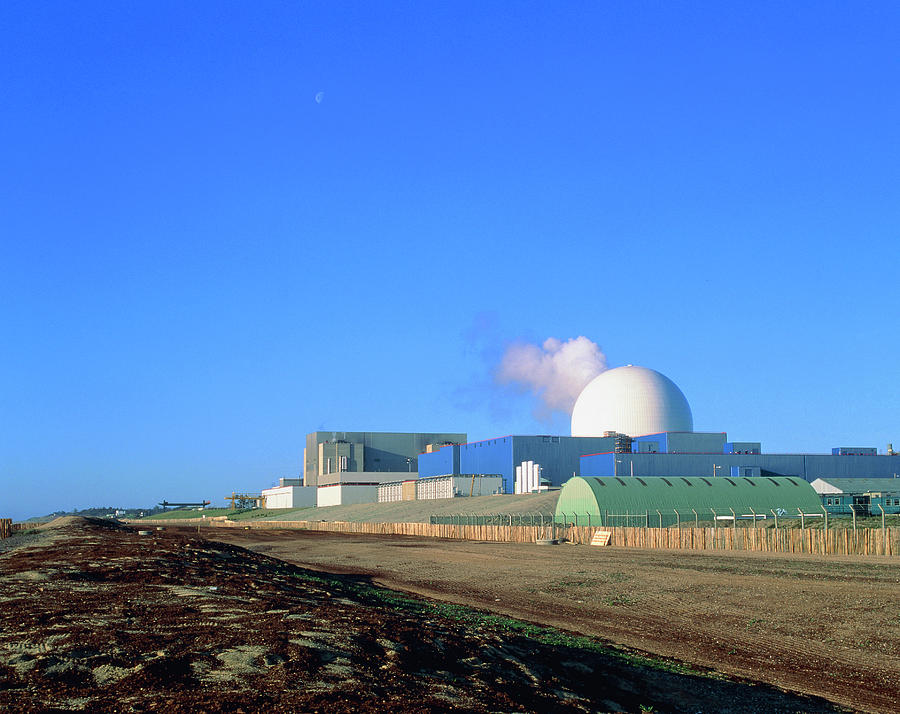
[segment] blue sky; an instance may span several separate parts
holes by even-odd
[[[473,440],[511,433],[568,433],[567,417],[538,420],[531,397],[494,385],[493,374],[509,341],[585,336],[601,345],[611,367],[633,362],[659,370],[679,384],[693,407],[695,428],[763,442],[763,450],[824,452],[837,445],[898,446],[898,231],[900,224],[900,7],[895,3],[776,2],[342,3],[21,2],[0,3],[0,136],[3,170],[0,174],[0,515],[27,516],[63,508],[221,497],[235,489],[258,489],[300,471],[304,433],[318,429],[467,431]]]

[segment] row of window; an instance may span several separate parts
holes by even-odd
[[[825,501],[825,505],[832,505],[836,506],[841,505],[842,501],[840,497],[833,497],[835,498],[826,497]],[[883,505],[888,506],[900,506],[900,498],[885,498]]]

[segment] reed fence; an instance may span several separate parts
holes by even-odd
[[[17,532],[27,530],[34,527],[34,523],[22,522],[15,522],[11,519],[7,518],[0,518],[0,538],[6,538],[10,537]]]
[[[900,527],[862,529],[758,528],[741,528],[685,527],[679,528],[617,527],[602,529],[611,532],[609,546],[651,549],[720,550],[841,555],[900,555]],[[474,525],[411,523],[365,523],[330,521],[231,521],[226,519],[154,520],[133,523],[205,528],[231,528],[256,530],[291,529],[336,533],[379,535],[401,535],[491,542],[530,543],[547,539],[559,539],[576,544],[589,544],[594,534],[600,529],[596,527],[552,524],[538,525]]]

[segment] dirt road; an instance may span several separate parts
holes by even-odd
[[[359,536],[305,532],[224,531],[214,537],[304,566],[332,572],[370,575],[378,584],[460,604],[473,605],[526,620],[603,638],[618,644],[800,692],[817,695],[855,709],[880,712],[900,711],[900,562],[883,558],[798,556],[745,553],[653,551],[563,545],[552,547],[439,540],[396,536]]]

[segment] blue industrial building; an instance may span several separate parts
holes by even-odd
[[[763,454],[759,442],[730,442],[725,432],[665,432],[629,438],[622,435],[598,437],[576,437],[541,435],[511,435],[468,443],[447,445],[430,453],[420,454],[418,458],[419,477],[470,474],[497,474],[503,477],[505,493],[513,493],[516,466],[531,461],[540,465],[542,482],[558,487],[574,476],[591,477],[745,477],[778,476],[796,477],[811,482],[819,478],[892,478],[900,474],[900,454],[878,455],[876,449],[867,447],[838,447],[829,454]]]
[[[475,474],[497,474],[503,477],[505,493],[513,493],[516,466],[529,461],[540,465],[542,481],[553,486],[560,486],[571,477],[579,475],[579,461],[582,454],[603,450],[615,450],[617,437],[583,437],[536,435],[510,435],[469,443],[447,445],[431,453],[419,454],[418,459],[419,478],[446,475]]]
[[[900,471],[900,456],[895,454],[879,455],[874,448],[838,447],[829,454],[762,454],[759,442],[728,442],[726,433],[670,432],[637,437],[632,440],[631,453],[615,453],[610,451],[581,456],[580,476],[605,477],[646,476],[705,477],[788,476],[801,478],[810,482],[820,478],[894,478]]]

